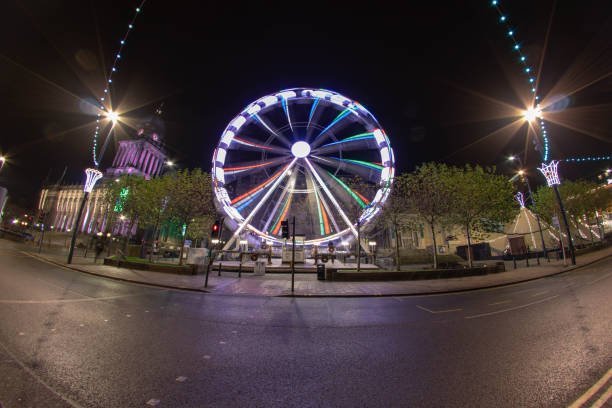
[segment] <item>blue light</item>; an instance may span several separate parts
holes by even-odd
[[[535,87],[531,89],[531,92],[534,93],[536,92],[536,88]]]
[[[121,45],[125,44],[125,42],[126,41],[122,40],[120,42]]]
[[[496,1],[498,0],[492,0],[491,4],[492,6],[496,6],[498,2]]]
[[[513,36],[514,32],[513,30],[510,30],[508,33],[509,36]]]
[[[526,58],[525,56],[521,56],[520,60],[523,62],[527,59]]]
[[[521,47],[520,46],[519,44],[515,44],[514,49],[517,50]]]
[[[132,23],[131,25],[130,23],[128,27],[130,28],[128,29],[130,29],[134,28],[133,27]]]
[[[118,54],[115,56],[119,59],[122,57],[120,56],[122,55]]]
[[[502,22],[506,21],[506,16],[502,15],[500,18],[500,22],[501,20]]]
[[[115,72],[116,70],[116,68],[114,67],[112,67],[112,71]]]
[[[532,77],[530,77],[529,80],[530,83],[532,83],[536,80]]]
[[[531,70],[528,66],[525,70],[526,73],[529,73]]]

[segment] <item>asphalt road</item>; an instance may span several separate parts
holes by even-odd
[[[612,258],[566,274],[501,288],[444,295],[377,298],[275,298],[240,296],[224,296],[167,290],[94,277],[42,262],[6,245],[0,247],[0,402],[1,407],[497,407],[568,407],[612,369]],[[602,383],[583,404],[573,405],[591,407],[598,399],[603,406],[612,406],[612,399],[606,400],[612,389],[612,378]]]

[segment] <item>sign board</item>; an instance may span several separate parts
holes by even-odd
[[[296,235],[295,238],[296,247],[295,250],[295,263],[304,263],[305,259],[304,244],[305,236]],[[285,239],[283,243],[282,256],[282,263],[291,262],[292,258],[292,239]]]
[[[558,227],[560,226],[559,219],[557,215],[553,215],[552,218],[552,222],[553,226]]]

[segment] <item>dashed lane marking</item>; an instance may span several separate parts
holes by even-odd
[[[592,281],[585,283],[588,284],[592,284],[600,281],[609,277],[610,276],[612,276],[612,272],[609,273],[599,278]]]
[[[187,379],[188,378],[184,376],[180,376],[176,378],[176,382],[181,382],[181,383],[186,381]]]
[[[207,360],[212,358],[211,357],[210,355],[209,355],[204,355],[203,358]]]
[[[146,404],[146,405],[153,406],[157,406],[160,402],[160,400],[158,399],[153,399],[153,398],[149,400]]]
[[[545,294],[549,292],[547,289],[546,291],[542,291],[531,295],[531,297],[534,297],[539,296]]]
[[[567,408],[579,408],[601,389],[612,376],[612,368],[610,368],[600,379],[572,404]],[[598,405],[597,407],[600,407],[609,399],[612,394],[612,385],[595,403],[591,408],[596,407],[600,400],[602,401],[602,405]],[[608,395],[606,400],[602,400],[609,391],[611,395]]]
[[[464,310],[461,308],[452,309],[442,310],[431,310],[425,307],[418,305],[415,306],[420,309],[428,312],[433,314],[446,313],[459,311]]]
[[[498,305],[503,304],[511,303],[513,301],[511,300],[504,300],[502,301],[496,302],[488,304],[490,306]]]
[[[465,316],[465,319],[471,319],[483,317],[502,313],[515,310],[521,309],[536,304],[551,300],[557,297],[559,297],[559,295],[555,295],[553,296],[529,303],[511,308],[499,310],[491,312],[473,315],[469,316]]]

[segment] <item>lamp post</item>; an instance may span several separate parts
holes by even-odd
[[[566,213],[557,187],[560,183],[557,167],[559,162],[553,159],[549,164],[543,163],[541,168],[538,168],[546,178],[549,187],[552,187],[555,193],[564,222],[565,223],[566,233],[568,237],[571,260],[573,265],[576,265],[575,252],[571,236],[569,225],[567,221]]]
[[[73,228],[73,233],[71,241],[68,255],[67,264],[71,263],[72,259],[77,236],[79,231],[81,218],[84,206],[87,201],[89,194],[93,189],[96,183],[104,175],[101,171],[91,168],[85,169],[86,176],[86,180],[84,188],[84,192],[83,197],[80,203],[75,224]]]
[[[540,236],[544,253],[546,258],[549,263],[550,260],[545,244],[543,233],[539,216],[537,209],[536,203],[533,197],[533,194],[530,185],[529,179],[525,175],[523,170],[520,170],[519,175],[526,184],[528,189],[529,196],[530,196],[537,222]],[[523,164],[521,158],[518,156],[510,156],[508,159],[512,161],[517,159],[521,168],[523,168]]]

